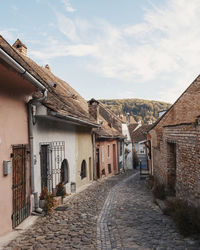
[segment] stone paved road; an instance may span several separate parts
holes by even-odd
[[[132,176],[118,184],[111,190],[98,219],[97,228],[97,249],[119,249],[130,250],[139,249],[143,250],[147,249],[168,250],[175,249],[179,250],[184,249],[200,249],[200,245],[192,239],[184,239],[178,232],[172,220],[167,216],[163,215],[159,208],[154,204],[150,190],[148,190],[143,180],[140,179],[138,174]]]
[[[45,217],[40,217],[37,221],[35,225],[16,240],[11,242],[5,249],[10,250],[32,249],[36,250],[41,249],[81,249],[85,250],[96,249],[96,232],[97,218],[104,204],[104,202],[111,188],[131,174],[131,171],[124,174],[116,176],[96,182],[95,182],[85,190],[71,197],[67,203],[56,210],[51,216]]]
[[[200,246],[194,241],[190,239],[183,239],[177,231],[174,224],[170,218],[162,214],[158,207],[153,203],[151,192],[146,187],[144,181],[139,179],[139,175],[129,171],[122,175],[116,176],[93,184],[85,190],[69,199],[69,201],[58,209],[50,217],[41,217],[34,226],[19,238],[8,245],[5,249],[8,250],[12,249],[16,250],[27,249],[79,249],[83,250],[98,249],[119,249],[130,250],[139,249],[143,250],[147,249],[168,250],[175,249],[179,250],[184,249],[193,250],[200,249]]]

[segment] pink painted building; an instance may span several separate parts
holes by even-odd
[[[95,137],[95,153],[96,151],[95,159],[95,165],[94,169],[95,174],[95,178],[101,178],[105,176],[111,176],[119,172],[119,157],[121,154],[119,151],[118,144],[126,138],[122,134],[122,122],[110,111],[100,102],[95,100],[96,99],[92,99],[88,102],[89,106],[89,112],[92,117],[99,123],[99,128],[93,130]]]
[[[101,138],[101,139],[97,137],[96,140],[96,162],[97,178],[100,178],[106,176],[111,176],[118,172],[117,149],[117,140],[115,139],[105,138]]]
[[[30,97],[38,88],[43,88],[36,80],[33,84],[33,77],[28,74],[20,63],[20,57],[12,47],[0,36],[0,236],[10,231],[23,221],[30,214],[30,195],[31,191],[30,174],[30,151],[28,129],[28,113],[27,104]]]

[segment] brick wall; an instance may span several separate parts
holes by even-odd
[[[196,117],[200,115],[200,76],[198,76],[188,88],[180,97],[174,104],[169,111],[163,117],[159,122],[154,128],[153,130],[155,130],[157,137],[157,142],[159,148],[160,141],[162,138],[162,130],[163,126],[170,125],[174,125],[184,123],[190,123],[195,121]]]
[[[170,189],[174,186],[176,196],[196,205],[200,205],[200,162],[199,164],[200,156],[200,136],[199,127],[200,121],[199,117],[200,113],[200,75],[194,81],[178,99],[169,110],[148,133],[148,138],[151,142],[151,148],[152,156],[149,160],[149,165],[153,174],[160,182],[165,184]],[[175,143],[175,151],[172,155],[171,149]],[[174,174],[176,178],[175,186],[173,183]],[[174,170],[173,165],[176,169]]]
[[[168,190],[168,191],[172,191],[174,180],[174,189],[177,197],[197,206],[200,206],[200,126],[194,123],[189,124],[171,126],[163,128],[162,140],[160,143],[160,149],[154,149],[154,175],[160,182],[165,184]],[[174,146],[175,151],[176,152],[172,153],[172,148]],[[159,154],[159,158],[155,154]]]

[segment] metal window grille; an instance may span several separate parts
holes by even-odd
[[[61,166],[63,161],[65,157],[65,143],[62,141],[56,141],[52,142],[40,143],[40,153],[41,173],[41,188],[47,187],[49,192],[50,192],[54,193],[56,186],[61,180]]]

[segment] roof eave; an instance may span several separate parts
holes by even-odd
[[[59,114],[59,113],[54,111],[50,111],[49,115],[57,118],[65,120],[69,122],[71,121],[73,123],[78,123],[76,124],[81,125],[88,126],[94,128],[98,128],[99,126],[99,124],[86,121],[80,118],[75,117],[66,115]]]

